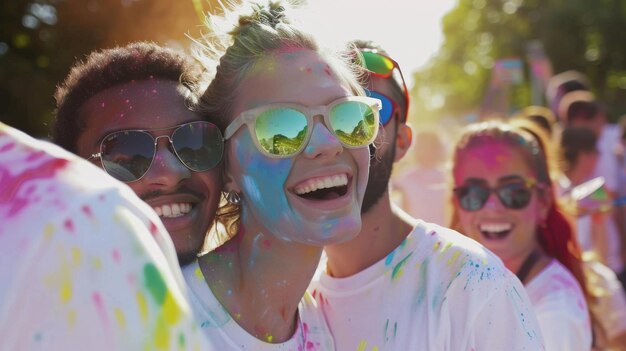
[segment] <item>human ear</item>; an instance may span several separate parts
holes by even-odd
[[[411,126],[405,123],[399,123],[398,125],[396,138],[395,149],[396,147],[395,153],[395,157],[394,162],[396,162],[403,158],[405,154],[406,154],[412,143],[412,130]]]

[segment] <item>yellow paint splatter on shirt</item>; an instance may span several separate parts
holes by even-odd
[[[66,303],[71,299],[72,295],[72,285],[71,281],[67,280],[64,280],[61,285],[60,292],[60,297],[61,303]]]
[[[96,257],[92,258],[92,264],[93,268],[97,269],[98,270],[102,268],[102,262],[100,258]]]
[[[367,346],[367,344],[365,340],[361,340],[358,345],[356,350],[359,351],[365,351]]]
[[[72,264],[75,266],[79,266],[82,260],[82,254],[79,248],[77,247],[73,247],[71,250],[72,260]]]
[[[69,309],[67,313],[67,318],[68,326],[72,327],[75,325],[76,321],[76,311],[73,309]]]
[[[176,324],[179,320],[181,316],[181,307],[176,299],[172,295],[168,290],[166,295],[164,303],[162,312],[166,322],[171,325]]]
[[[461,253],[461,251],[457,251],[448,259],[447,264],[449,266],[453,265],[456,261],[460,255]]]
[[[55,231],[54,226],[51,224],[47,224],[44,228],[44,239],[48,240],[51,239]]]
[[[146,323],[148,319],[148,309],[146,299],[144,295],[141,291],[138,291],[136,296],[139,309],[140,315],[142,322]]]
[[[121,329],[125,329],[126,325],[125,318],[125,316],[123,312],[120,308],[115,308],[114,311],[115,318],[117,321],[117,322]]]
[[[200,280],[204,280],[204,277],[202,272],[200,268],[201,267],[196,267],[196,269],[194,271],[195,276]]]

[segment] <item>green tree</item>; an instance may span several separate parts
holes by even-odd
[[[204,3],[205,10],[216,1],[200,0],[174,1],[166,0],[9,0],[0,3],[0,120],[37,137],[48,136],[54,108],[53,93],[57,84],[66,76],[75,60],[82,59],[91,51],[139,40],[147,40],[185,50],[191,41],[184,34],[198,35],[201,21],[197,7]]]
[[[615,118],[626,111],[626,40],[626,1],[617,0],[460,0],[457,6],[443,18],[444,42],[438,53],[425,68],[413,74],[415,83],[411,96],[415,100],[412,118],[416,120],[435,120],[444,116],[462,116],[475,113],[481,103],[490,81],[491,71],[497,59],[511,57],[518,57],[525,60],[527,46],[534,40],[542,44],[555,72],[576,69],[588,75],[597,94],[609,107],[611,117]],[[510,92],[510,109],[519,109],[531,103],[528,67],[526,65],[524,84],[514,87]]]

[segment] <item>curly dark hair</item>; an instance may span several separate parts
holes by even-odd
[[[148,42],[135,42],[122,47],[118,47],[92,52],[85,60],[74,65],[63,83],[58,86],[54,95],[57,103],[52,132],[52,138],[54,142],[69,151],[76,153],[77,149],[77,141],[85,126],[85,121],[81,113],[81,107],[92,97],[102,91],[114,86],[125,83],[153,78],[177,81],[189,90],[184,97],[191,108],[197,101],[196,95],[206,80],[206,71],[200,63],[189,55]]]

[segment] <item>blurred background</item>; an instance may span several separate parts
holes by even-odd
[[[339,34],[355,28],[364,30],[351,31],[349,39],[356,37],[376,39],[400,63],[411,89],[410,121],[414,124],[427,123],[467,123],[481,118],[489,105],[498,112],[509,114],[531,104],[546,104],[543,96],[544,82],[554,73],[572,69],[582,71],[590,78],[593,90],[607,106],[610,119],[615,120],[626,111],[626,0],[442,0],[436,5],[423,1],[403,1],[335,0],[335,7],[325,6],[343,19],[342,26],[329,27],[332,32]],[[65,77],[75,59],[81,59],[92,50],[139,40],[149,40],[186,51],[191,41],[184,34],[197,36],[201,31],[202,14],[213,9],[217,0],[8,0],[0,3],[0,120],[37,137],[47,137],[54,106],[53,93],[55,86]],[[323,0],[309,0],[313,4],[324,4]]]

